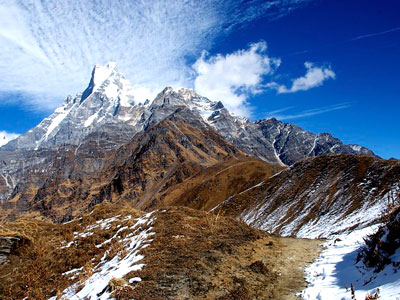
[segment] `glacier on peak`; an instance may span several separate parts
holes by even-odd
[[[92,74],[93,83],[94,87],[95,88],[101,85],[105,80],[109,78],[112,73],[113,72],[117,71],[116,63],[114,62],[110,62],[105,66],[95,65]]]

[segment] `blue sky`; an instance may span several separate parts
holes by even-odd
[[[217,5],[212,1],[189,2],[187,6],[160,5],[157,1],[148,1],[138,5],[119,4],[109,8],[110,16],[103,13],[108,8],[107,1],[93,1],[94,17],[71,29],[69,20],[83,16],[90,7],[79,10],[73,4],[57,8],[59,2],[48,0],[48,7],[42,8],[33,0],[25,7],[18,1],[10,1],[7,6],[0,6],[0,88],[0,131],[22,133],[36,125],[54,109],[66,96],[84,90],[94,63],[103,64],[115,59],[119,68],[139,91],[141,86],[146,88],[145,96],[151,97],[165,85],[193,87],[210,98],[225,98],[225,105],[235,112],[255,119],[275,117],[298,125],[313,132],[329,132],[347,143],[358,143],[371,149],[383,158],[400,157],[400,127],[397,116],[400,106],[400,18],[400,3],[396,1],[323,1],[276,1],[274,6],[267,6],[265,1],[226,1]],[[67,21],[54,24],[54,16],[62,17]],[[27,8],[37,14],[35,19],[26,12]],[[242,76],[225,76],[239,70]],[[213,86],[216,77],[219,81],[219,88]],[[98,22],[108,24],[99,30]]]

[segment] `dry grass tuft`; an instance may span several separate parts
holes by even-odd
[[[26,242],[20,245],[17,252],[9,257],[10,262],[0,266],[0,299],[21,299],[25,298],[38,300],[47,299],[53,296],[60,295],[65,288],[76,282],[83,282],[93,274],[94,268],[109,247],[113,249],[107,256],[111,258],[116,255],[121,248],[120,243],[116,240],[104,247],[94,247],[112,237],[118,229],[114,226],[108,229],[96,228],[91,236],[77,237],[73,234],[83,232],[88,226],[97,224],[96,221],[114,216],[121,215],[120,219],[127,215],[131,215],[133,219],[125,221],[124,225],[132,226],[135,218],[143,214],[137,210],[105,203],[95,207],[91,214],[84,215],[79,219],[67,224],[53,224],[37,220],[23,220],[12,222],[0,227],[0,236],[16,236],[23,237]],[[69,275],[61,275],[66,271],[82,268],[78,273]],[[72,241],[76,242],[69,247],[61,248]]]

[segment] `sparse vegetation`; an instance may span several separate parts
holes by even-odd
[[[295,299],[295,293],[303,287],[304,283],[303,272],[299,267],[304,265],[316,256],[318,249],[319,241],[272,237],[261,231],[253,229],[239,221],[233,219],[179,207],[168,209],[157,214],[157,221],[154,229],[157,234],[149,247],[143,250],[145,267],[143,270],[129,274],[130,278],[137,276],[142,279],[131,292],[134,299],[273,299]],[[294,257],[291,261],[287,261],[287,256]]]
[[[142,270],[130,272],[122,278],[112,278],[105,289],[117,299],[212,299],[295,299],[295,293],[304,286],[302,267],[317,255],[320,241],[273,237],[233,219],[182,207],[177,207],[156,212],[156,221],[152,230],[156,232],[150,245],[139,252],[145,256],[140,262],[146,265]],[[104,203],[95,207],[94,212],[68,224],[53,224],[40,221],[30,221],[10,223],[2,228],[2,232],[22,232],[31,239],[31,243],[20,248],[20,252],[9,257],[10,263],[0,266],[0,298],[10,300],[28,298],[38,300],[47,299],[53,296],[61,297],[63,289],[76,283],[78,290],[83,287],[83,283],[96,271],[95,267],[102,257],[125,255],[118,241],[124,238],[130,231],[122,231],[122,236],[114,241],[107,243],[107,247],[95,247],[114,236],[118,227],[134,225],[134,219],[123,221],[125,215],[140,216],[142,213],[132,209]],[[98,221],[117,215],[121,215],[113,227],[96,228],[91,235],[79,235],[85,233],[85,229],[98,225]],[[287,256],[293,257],[289,262]]]
[[[357,256],[357,261],[362,261],[368,268],[372,268],[376,272],[382,271],[386,265],[392,264],[394,270],[398,270],[400,267],[400,262],[390,260],[390,256],[394,254],[396,250],[400,248],[400,206],[396,206],[388,215],[386,224],[384,225],[374,234],[365,239],[365,245]]]
[[[9,257],[10,262],[0,266],[0,299],[22,299],[26,297],[37,300],[47,299],[52,296],[60,295],[61,291],[75,282],[82,282],[93,274],[93,267],[105,253],[106,247],[95,247],[95,245],[102,243],[114,234],[117,229],[113,228],[109,229],[104,228],[95,230],[92,235],[82,238],[76,238],[76,243],[68,247],[62,247],[73,241],[75,232],[81,232],[89,225],[96,224],[97,220],[104,219],[117,214],[139,216],[139,212],[133,209],[104,204],[95,208],[92,214],[83,216],[82,218],[67,224],[52,224],[37,220],[21,220],[17,222],[11,222],[1,227],[0,235],[26,236],[29,242],[20,245],[18,252]],[[75,269],[82,269],[73,276],[62,275],[63,273]],[[113,246],[117,249],[117,241]],[[117,251],[108,256],[116,255]]]

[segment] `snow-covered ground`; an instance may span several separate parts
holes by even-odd
[[[107,250],[101,260],[93,269],[93,274],[83,282],[79,281],[64,290],[60,299],[76,300],[80,299],[99,300],[104,300],[111,299],[111,291],[108,287],[110,280],[122,278],[130,272],[142,269],[143,265],[138,262],[145,257],[138,252],[143,248],[147,247],[152,240],[150,237],[155,234],[152,230],[151,226],[156,218],[152,217],[152,213],[149,213],[144,216],[136,219],[136,223],[130,227],[120,227],[113,237],[95,247],[100,247],[107,246],[113,239],[120,239],[124,246],[123,251],[114,256],[111,260],[106,258],[111,248]],[[132,216],[127,216],[124,220],[119,220],[120,216],[116,216],[111,218],[97,221],[95,225],[89,225],[83,233],[74,232],[74,238],[85,237],[90,235],[91,231],[100,228],[111,228],[116,221],[128,221]],[[70,280],[76,278],[83,268],[79,268],[64,273],[65,276],[70,276]],[[130,232],[123,240],[120,236],[120,233],[128,229]],[[138,277],[134,277],[129,280],[130,283],[142,280]],[[70,247],[74,241],[62,246],[62,248]],[[56,295],[48,300],[54,300],[59,299]]]
[[[350,285],[353,284],[355,292],[356,299],[360,300],[364,300],[367,294],[375,294],[379,288],[380,299],[395,300],[400,300],[400,272],[395,271],[390,264],[382,271],[378,274],[365,268],[361,262],[355,264],[357,255],[359,250],[364,244],[364,238],[373,233],[378,229],[378,225],[372,226],[335,236],[324,244],[325,248],[322,252],[317,260],[306,269],[306,278],[308,282],[308,287],[301,294],[302,298],[308,300],[330,300],[351,299]],[[400,251],[399,250],[391,257],[396,261],[400,261]]]

